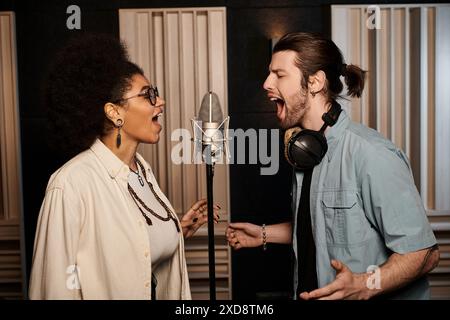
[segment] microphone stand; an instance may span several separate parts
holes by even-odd
[[[215,254],[214,235],[214,212],[213,189],[214,166],[217,159],[217,151],[222,152],[221,147],[217,150],[215,143],[222,143],[228,140],[228,126],[229,116],[224,121],[218,97],[210,90],[202,99],[201,107],[199,113],[199,119],[191,119],[194,135],[195,147],[196,151],[202,150],[203,153],[202,158],[205,162],[206,166],[207,186],[208,245],[209,278],[210,288],[210,300],[215,302],[216,298]],[[221,136],[217,138],[217,133],[220,129],[224,125],[225,139]],[[225,144],[225,154],[227,154],[228,146],[229,145]],[[213,121],[214,118],[218,121]],[[201,120],[201,125],[198,124]]]
[[[207,187],[207,199],[208,221],[208,247],[209,269],[210,297],[211,302],[216,300],[216,290],[215,267],[215,256],[214,233],[214,220],[213,197],[213,187],[214,167],[214,163],[206,161]]]

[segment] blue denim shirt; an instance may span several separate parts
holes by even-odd
[[[367,273],[369,266],[378,266],[384,263],[392,252],[403,254],[434,246],[436,240],[429,223],[420,196],[414,183],[408,159],[404,153],[377,132],[363,125],[352,122],[344,110],[336,123],[325,132],[328,144],[328,151],[321,163],[314,168],[311,185],[310,200],[312,230],[316,246],[316,265],[319,288],[335,280],[335,272],[330,264],[331,258],[340,260],[356,273]],[[415,299],[429,299],[429,288],[427,278],[423,278],[394,293],[392,298]],[[303,172],[295,171],[293,182],[293,208],[294,215],[293,246],[296,260],[297,256],[296,222],[303,176]],[[298,280],[294,271],[294,288],[297,288]],[[297,270],[297,261],[295,261],[295,271]]]

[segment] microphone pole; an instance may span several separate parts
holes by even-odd
[[[228,130],[229,116],[224,120],[218,96],[210,90],[203,98],[202,101],[198,119],[191,119],[192,123],[194,135],[195,147],[196,152],[201,150],[204,155],[202,157],[206,165],[207,190],[208,242],[209,277],[210,291],[210,301],[216,301],[216,284],[215,261],[214,226],[214,213],[213,190],[214,166],[219,160],[224,151],[227,159],[228,149],[228,144],[223,142],[228,142]]]
[[[218,123],[213,122],[211,118],[212,111],[209,112],[209,122],[203,123],[202,127],[205,133],[204,138],[205,148],[204,152],[205,156],[207,187],[207,202],[208,230],[208,250],[209,272],[210,300],[212,301],[216,301],[216,284],[215,261],[214,217],[213,198],[213,185],[215,158],[216,156],[214,148],[216,142],[215,135],[220,126],[218,128]],[[211,101],[211,93],[209,98]],[[209,104],[211,107],[211,102]]]
[[[215,302],[216,298],[216,287],[215,264],[215,253],[214,230],[213,191],[214,164],[209,163],[209,165],[207,161],[206,167],[207,183],[207,199],[208,221],[208,245],[209,271],[210,293],[210,300]]]

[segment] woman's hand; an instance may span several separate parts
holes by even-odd
[[[257,247],[263,245],[262,227],[254,224],[248,223],[230,223],[226,231],[226,235],[228,243],[233,249],[237,250],[243,248]]]
[[[194,235],[197,230],[204,224],[208,221],[207,210],[207,199],[201,199],[193,204],[186,214],[184,214],[181,220],[181,224],[183,232],[184,238],[186,239]],[[219,219],[218,210],[222,208],[216,204],[214,207],[214,220],[217,224]]]

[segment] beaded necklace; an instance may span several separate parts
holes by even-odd
[[[163,217],[151,209],[146,205],[142,199],[141,200],[128,182],[128,189],[133,199],[140,211],[144,217],[147,224],[152,226],[152,222],[148,213],[149,213],[158,219],[162,221],[167,221],[172,220],[174,223],[178,232],[180,232],[180,227],[177,220],[173,215],[173,214],[169,208],[164,202],[157,194],[152,184],[147,179],[146,173],[144,168],[141,162],[136,158],[136,162],[139,166],[150,189],[153,194],[162,207],[164,208],[167,214],[167,217]],[[142,209],[143,207],[146,211],[146,212]]]

